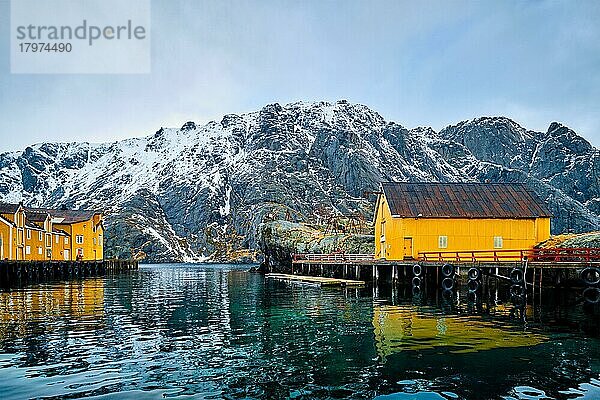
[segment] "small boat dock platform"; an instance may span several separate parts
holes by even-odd
[[[270,273],[271,274],[266,274],[266,278],[270,279],[299,282],[313,284],[323,287],[325,286],[330,287],[360,287],[365,286],[365,281],[322,277],[313,276],[295,275],[284,274]]]

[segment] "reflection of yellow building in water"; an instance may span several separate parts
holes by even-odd
[[[384,358],[390,354],[408,350],[417,351],[444,347],[453,353],[464,353],[501,348],[534,346],[546,340],[545,336],[538,334],[513,330],[496,321],[492,322],[485,321],[478,315],[462,316],[450,316],[435,314],[424,314],[412,306],[375,306],[373,322],[377,351],[380,356]]]
[[[87,210],[77,210],[34,208],[25,207],[21,204],[0,204],[0,260],[62,261],[81,260],[103,260],[103,218],[101,213]]]
[[[92,278],[77,282],[73,281],[35,288],[31,287],[26,290],[18,290],[0,293],[0,339],[13,334],[20,336],[25,335],[32,326],[31,323],[46,324],[49,328],[57,317],[67,316],[71,319],[77,319],[89,321],[100,324],[104,315],[104,282],[102,278]]]

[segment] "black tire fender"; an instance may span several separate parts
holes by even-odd
[[[522,269],[518,268],[514,268],[510,273],[510,278],[512,283],[515,284],[522,284],[524,281],[524,272]]]
[[[444,290],[452,290],[454,287],[454,279],[450,278],[451,277],[447,277],[442,280],[441,285]]]
[[[416,277],[422,276],[421,275],[423,271],[423,267],[419,264],[414,264],[413,267],[413,275]]]
[[[468,278],[471,280],[476,280],[480,279],[481,275],[481,271],[479,268],[473,267],[469,269],[468,274]]]
[[[455,273],[455,269],[454,265],[447,263],[443,265],[441,269],[442,275],[445,277],[450,277],[454,275]]]

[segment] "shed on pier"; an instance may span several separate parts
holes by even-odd
[[[525,184],[515,183],[408,183],[388,182],[382,184],[375,211],[375,258],[391,260],[416,259],[420,252],[443,251],[463,251],[517,249],[527,249],[550,237],[550,222],[551,214],[544,203]]]

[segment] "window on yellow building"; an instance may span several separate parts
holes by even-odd
[[[26,255],[30,255],[31,253],[31,248],[30,246],[26,246],[25,251]]]
[[[64,239],[64,244],[67,245],[69,244],[69,239],[70,238],[66,237]]]
[[[40,231],[38,233],[38,238],[41,243],[43,240],[43,233],[44,232]]]
[[[59,244],[60,243],[60,239],[59,235],[56,235],[56,244]]]
[[[447,248],[448,246],[448,237],[446,236],[439,236],[438,239],[438,247],[441,248]]]
[[[46,234],[46,247],[51,247],[52,243],[51,236],[51,234]]]
[[[93,244],[96,245],[97,243],[97,239],[95,238],[93,238]]]
[[[382,221],[381,224],[381,242],[384,242],[385,240],[385,221]]]
[[[27,239],[30,240],[31,238],[31,230],[29,229],[27,229]]]
[[[38,245],[37,249],[38,251],[38,255],[42,255],[43,254],[43,250],[41,246],[40,248]]]
[[[48,258],[52,258],[52,251],[51,249],[47,249],[46,252],[46,257]]]
[[[494,248],[503,248],[503,238],[498,236],[496,237],[494,237]]]
[[[84,240],[84,236],[82,235],[76,235],[76,243],[79,244],[83,244]]]

